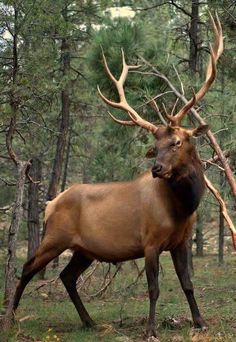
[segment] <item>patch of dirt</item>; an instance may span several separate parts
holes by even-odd
[[[191,340],[193,342],[213,342],[215,341],[212,336],[205,332],[196,332],[194,329],[193,332],[192,330],[190,334]]]

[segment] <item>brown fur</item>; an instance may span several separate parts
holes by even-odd
[[[74,250],[81,250],[92,258],[102,261],[115,262],[144,256],[144,251],[147,245],[151,244],[157,248],[168,250],[172,235],[178,231],[178,239],[174,241],[177,245],[189,231],[194,219],[194,215],[182,219],[182,211],[178,214],[174,210],[177,200],[169,189],[166,180],[154,179],[149,171],[133,181],[121,183],[93,184],[76,184],[49,203],[46,212],[47,238],[53,239],[62,231],[64,241],[66,233],[67,247]],[[171,213],[175,212],[175,217]]]

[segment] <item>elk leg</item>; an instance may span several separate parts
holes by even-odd
[[[188,260],[187,247],[185,243],[183,243],[170,252],[172,253],[171,254],[175,269],[183,290],[185,294],[189,304],[192,315],[194,326],[194,327],[199,328],[203,330],[207,330],[207,325],[203,318],[202,317],[199,311],[199,309],[194,296],[194,291],[192,282],[190,278],[188,267]]]
[[[63,252],[64,248],[62,249],[55,248],[55,245],[51,246],[53,245],[48,244],[46,238],[41,244],[36,252],[35,256],[33,257],[28,261],[24,264],[21,278],[17,287],[16,290],[13,302],[13,310],[14,312],[17,308],[22,295],[25,288],[29,282],[33,277],[33,276],[46,266],[50,261],[59,255]]]
[[[84,327],[91,327],[95,325],[94,321],[92,320],[84,306],[80,298],[76,288],[76,283],[78,278],[91,264],[93,260],[87,258],[79,252],[75,252],[72,257],[69,263],[61,273],[60,277],[75,307],[78,312]]]
[[[145,267],[148,285],[149,298],[150,302],[149,313],[149,317],[147,327],[147,337],[151,337],[152,336],[156,337],[157,336],[155,318],[156,304],[159,294],[159,286],[158,282],[159,268],[159,254],[156,249],[152,248],[145,251]]]

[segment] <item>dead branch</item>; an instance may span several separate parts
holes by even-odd
[[[116,269],[116,270],[113,275],[108,281],[100,290],[95,293],[89,296],[93,298],[101,295],[104,294],[104,293],[110,285],[118,273],[121,268],[122,264],[120,263],[119,263]]]
[[[185,95],[184,86],[179,74],[178,71],[174,65],[173,64],[173,68],[176,74],[180,84],[181,88],[181,94],[184,95]]]
[[[101,263],[97,261],[96,261],[93,266],[89,272],[87,272],[86,276],[83,278],[82,274],[79,279],[79,280],[81,283],[78,287],[78,288],[80,291],[91,278],[93,274],[94,274],[98,267]]]
[[[34,292],[40,290],[42,288],[55,282],[59,279],[59,277],[55,277],[55,278],[45,281],[33,289],[27,294],[30,295]]]
[[[219,170],[224,171],[224,168],[223,168],[216,163],[211,160],[212,158],[208,160],[201,159],[202,162],[205,166],[204,165],[205,170],[207,168],[207,170],[210,166],[214,166],[218,168]],[[209,166],[207,167],[206,166],[207,164]]]
[[[182,7],[173,0],[169,0],[161,3],[156,4],[151,6],[145,7],[139,7],[134,10],[139,11],[146,11],[151,10],[164,5],[172,5],[180,11],[182,12],[189,17],[192,18],[192,16],[190,12],[186,11],[186,9]]]
[[[148,101],[148,103],[152,109],[156,112],[159,118],[163,125],[167,125],[167,122],[162,115],[156,102],[154,99],[152,99]]]
[[[209,168],[208,164],[213,165],[218,165],[219,157],[220,156],[216,155],[215,156],[207,160],[205,160],[201,159],[203,163],[205,171],[206,170]],[[223,151],[225,158],[228,158],[230,155],[230,151]],[[224,169],[223,170],[224,172]]]
[[[228,214],[226,206],[224,201],[221,196],[219,192],[213,185],[206,175],[204,175],[205,182],[208,188],[213,194],[219,203],[220,205],[221,211],[227,223],[232,235],[233,245],[234,243],[234,247],[236,250],[236,229],[229,215]]]
[[[16,183],[13,183],[6,180],[1,177],[0,178],[1,183],[2,182],[7,186],[16,186]]]
[[[13,202],[12,204],[2,207],[0,207],[0,212],[6,213],[7,212],[13,207]]]
[[[40,181],[37,181],[33,180],[29,173],[30,171],[31,166],[32,164],[32,160],[29,160],[28,163],[28,165],[26,169],[26,176],[29,181],[34,184],[40,184]]]
[[[6,145],[8,152],[9,155],[12,160],[15,164],[16,165],[18,164],[18,160],[17,156],[14,151],[12,144],[13,136],[15,131],[16,123],[16,115],[15,115],[11,118],[9,127],[6,134]]]
[[[128,289],[136,285],[139,279],[142,277],[145,270],[145,267],[143,267],[139,272],[135,280],[126,287],[126,289]]]

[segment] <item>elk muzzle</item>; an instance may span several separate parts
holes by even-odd
[[[160,162],[156,162],[154,166],[152,168],[152,174],[153,178],[159,177],[160,178],[170,178],[171,176],[171,168],[168,168],[164,163]]]

